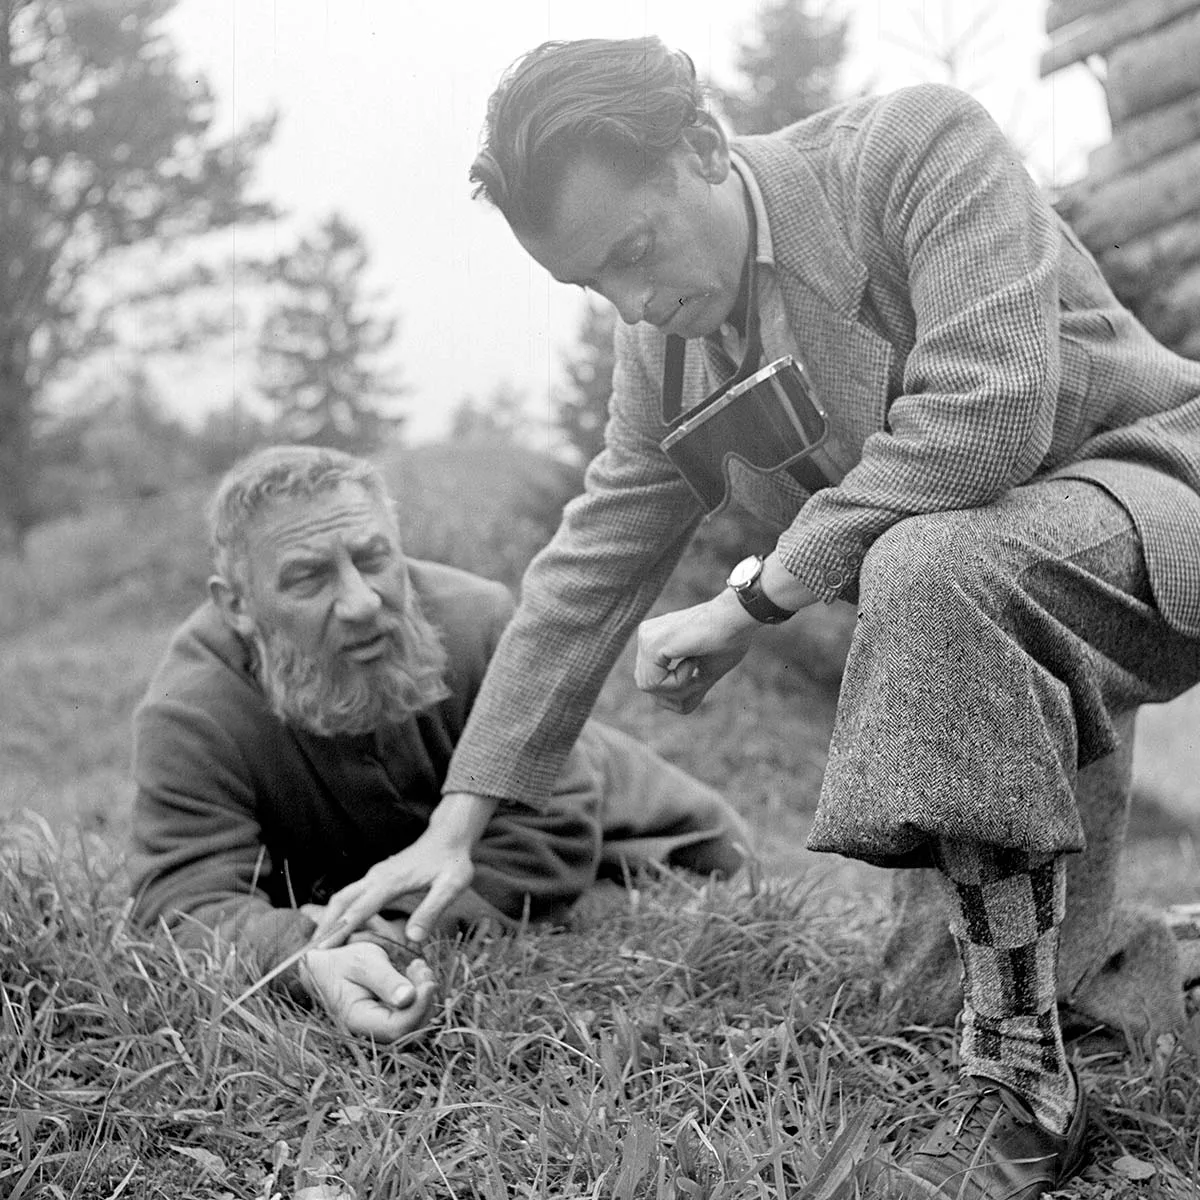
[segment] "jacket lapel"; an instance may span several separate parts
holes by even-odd
[[[889,374],[893,352],[889,342],[857,320],[868,281],[867,268],[853,253],[837,223],[819,176],[800,148],[769,136],[740,139],[735,146],[754,172],[766,206],[784,304],[806,366],[828,411],[843,454],[857,462],[866,438],[886,427]],[[819,152],[826,156],[830,149],[822,144]]]
[[[784,302],[806,367],[827,410],[842,457],[848,457],[847,467],[859,461],[866,438],[886,428],[889,375],[893,351],[891,345],[883,338],[856,321],[829,308],[791,272],[780,272],[780,279]]]

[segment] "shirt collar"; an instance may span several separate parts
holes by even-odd
[[[775,263],[774,249],[766,210],[761,191],[751,169],[745,159],[736,152],[731,150],[731,164],[745,186],[755,218],[756,230],[756,263],[774,268]]]

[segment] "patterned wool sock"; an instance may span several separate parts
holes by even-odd
[[[1066,1060],[1055,1002],[1059,929],[1065,913],[1065,859],[957,841],[942,841],[936,849],[936,863],[948,886],[952,909],[951,927],[963,965],[964,1009],[960,1057],[964,1074],[983,1076],[1007,1086],[1029,1103],[1038,1121],[1059,1135],[1067,1129],[1076,1106],[1076,1088]]]

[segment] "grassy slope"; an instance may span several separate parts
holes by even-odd
[[[0,814],[28,808],[45,819],[12,821],[0,841],[0,1196],[254,1197],[409,1196],[778,1196],[811,1182],[809,1196],[887,1195],[863,1182],[880,1140],[924,1125],[947,1078],[934,1059],[951,1044],[948,1030],[897,1030],[872,993],[870,958],[885,917],[882,872],[814,861],[799,846],[818,789],[833,703],[828,688],[753,662],[687,721],[656,710],[615,671],[599,711],[729,793],[759,832],[762,879],[701,889],[673,879],[596,897],[569,930],[437,947],[444,1011],[422,1044],[374,1051],[256,994],[244,999],[226,964],[178,963],[168,950],[129,937],[118,848],[126,825],[128,715],[173,626],[192,604],[205,574],[196,495],[42,532],[24,566],[0,575]],[[1105,1174],[1074,1189],[1075,1196],[1188,1196],[1200,1153],[1200,1033],[1176,1045],[1088,1064],[1088,1082],[1110,1105],[1095,1143]],[[442,454],[403,464],[408,481],[423,466],[433,484],[406,493],[410,548],[508,574],[513,542],[536,532],[502,517],[511,494],[478,501],[489,478],[501,489],[515,471],[490,450],[468,464],[466,487]],[[1184,821],[1150,820],[1129,886],[1148,896],[1197,881]],[[1149,1182],[1133,1184],[1113,1167],[1123,1152],[1157,1167]],[[455,503],[472,495],[468,534]]]

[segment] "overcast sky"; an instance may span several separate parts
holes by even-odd
[[[440,435],[449,411],[466,392],[483,397],[504,380],[527,393],[532,413],[545,415],[548,391],[578,325],[579,293],[556,284],[522,254],[497,213],[470,199],[466,171],[476,149],[487,98],[504,68],[518,55],[547,38],[656,35],[690,54],[702,76],[733,83],[732,61],[737,38],[752,30],[757,6],[752,0],[605,0],[601,3],[523,0],[181,0],[168,25],[188,70],[203,71],[219,99],[219,132],[228,134],[273,105],[282,113],[276,140],[262,161],[256,188],[288,214],[256,236],[255,246],[283,250],[330,212],[337,209],[364,232],[372,258],[372,283],[385,292],[385,308],[401,318],[396,357],[409,387],[407,432],[412,440]],[[1100,86],[1080,67],[1039,83],[1036,62],[1043,45],[1044,0],[926,0],[847,0],[837,8],[852,17],[852,53],[845,71],[845,90],[884,90],[921,80],[946,78],[932,53],[961,35],[977,16],[982,24],[956,81],[978,96],[1017,143],[1042,183],[1061,184],[1083,173],[1085,151],[1107,140],[1108,126]],[[157,378],[177,410],[190,414],[254,391],[250,336],[211,346],[202,365],[162,372]],[[243,234],[227,236],[225,249],[245,252],[252,240]]]

